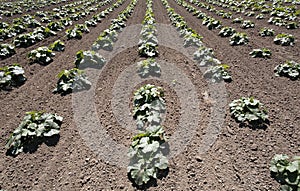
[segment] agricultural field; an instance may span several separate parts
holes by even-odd
[[[250,190],[257,191],[300,191],[300,185],[300,0],[294,0],[86,0],[18,1],[0,0],[0,124],[1,128],[0,149],[0,191],[22,190],[146,190],[243,191]]]

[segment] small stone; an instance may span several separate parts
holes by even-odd
[[[203,160],[200,156],[196,156],[195,158],[197,162],[203,162]]]

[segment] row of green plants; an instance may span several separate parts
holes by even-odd
[[[69,71],[65,70],[59,73],[58,77],[59,79],[55,91],[62,92],[69,92],[73,90],[84,89],[90,86],[90,82],[86,78],[83,71],[78,69],[77,67]],[[36,49],[29,52],[28,55],[29,60],[33,63],[48,64],[52,61],[55,55],[54,51],[64,51],[64,43],[60,40],[58,40],[53,43],[48,46],[50,47],[40,47]],[[82,63],[80,67],[89,66],[94,62],[101,66],[101,62],[105,62],[105,60],[103,61],[101,57],[93,52],[88,51],[84,52],[83,51],[79,51],[75,62],[75,66],[78,67],[80,63]],[[4,67],[2,70],[4,71],[1,76],[2,84],[6,84],[0,89],[4,89],[4,87],[18,86],[24,83],[16,83],[15,79],[18,77],[15,73],[19,75],[18,70],[14,70],[10,69],[14,66]],[[119,1],[112,6],[117,7],[125,1]],[[22,74],[24,74],[24,70],[19,66],[22,70]],[[101,61],[99,63],[99,56]],[[9,48],[12,50],[14,48]],[[10,76],[13,75],[13,77]]]
[[[152,180],[156,181],[157,178],[160,178],[160,174],[168,168],[167,150],[168,150],[167,140],[164,132],[164,128],[161,124],[162,120],[161,116],[165,110],[165,101],[163,88],[150,84],[146,84],[135,91],[133,99],[133,112],[132,110],[133,117],[136,121],[137,128],[140,132],[132,137],[132,142],[129,149],[128,155],[130,158],[130,162],[127,168],[129,178],[137,188],[146,188],[146,185]],[[137,63],[138,70],[138,74],[143,78],[147,77],[151,75],[155,76],[160,75],[160,67],[155,58],[158,54],[158,41],[156,35],[157,35],[156,24],[152,7],[153,5],[153,0],[146,0],[147,7],[144,19],[142,23],[142,29],[140,35],[140,40],[138,44],[138,52],[141,57],[145,57],[147,58]]]
[[[232,116],[235,120],[243,125],[248,125],[253,128],[263,128],[269,123],[268,118],[268,113],[266,109],[262,103],[258,100],[253,97],[241,97],[240,99],[234,100],[229,104],[230,110]],[[275,179],[283,185],[281,189],[284,190],[290,190],[295,191],[298,189],[299,179],[299,168],[298,166],[292,171],[295,173],[293,176],[285,172],[285,178],[287,181],[283,182],[281,179],[282,174],[276,176],[281,178]],[[299,70],[295,68],[299,68],[299,64],[293,61],[288,61],[287,63],[277,66],[274,71],[279,76],[279,70],[284,71],[280,75],[284,75],[291,74],[295,76],[299,76]],[[200,60],[203,62],[207,56],[213,56],[213,51],[204,47],[200,47],[198,51],[194,55],[195,58]],[[251,56],[256,57],[271,57],[271,50],[264,48],[261,49],[254,49],[250,54]],[[216,72],[219,79],[221,78],[221,72]],[[292,184],[287,183],[285,183],[289,181],[287,180],[293,180]],[[208,69],[203,76],[210,72]],[[182,20],[177,21],[182,24]],[[164,1],[165,6],[168,4]],[[211,77],[214,74],[210,73]],[[215,67],[222,67],[220,65]],[[298,171],[294,170],[298,168]]]
[[[126,22],[128,19],[132,14],[137,3],[137,0],[133,0],[122,12],[120,12],[117,18],[112,20],[111,23],[111,24],[108,29],[104,30],[98,37],[97,39],[93,44],[92,49],[96,51],[102,49],[108,51],[112,51],[113,49],[113,44],[118,40],[117,38],[119,31],[120,33],[125,26],[126,28]]]
[[[58,22],[54,23],[50,23],[46,28],[42,26],[37,28],[32,32],[26,34],[22,34],[15,38],[14,43],[14,45],[8,44],[1,44],[0,54],[0,58],[7,58],[15,54],[15,52],[16,54],[15,47],[28,47],[36,43],[41,41],[50,36],[57,35],[55,34],[57,33],[53,31],[58,31],[64,28],[64,25],[68,25],[73,24],[69,22],[65,22],[63,25],[62,22]],[[42,56],[46,58],[41,58],[39,62],[40,62],[44,59],[46,64],[47,63],[51,62],[51,59],[49,59],[49,56],[52,57],[50,51],[46,50],[46,48],[45,47],[41,47],[37,49],[39,50],[35,50],[34,49],[33,54],[29,53],[29,54],[34,55],[29,57],[35,57],[36,53],[40,58],[40,52]],[[87,32],[89,31],[86,25],[87,24],[79,24],[75,26],[76,30],[78,29],[81,34],[81,31]],[[29,20],[32,19],[30,15],[26,16],[26,15],[22,17],[22,22],[24,22],[29,19]],[[105,1],[101,3],[97,6],[102,6],[108,3],[110,1]],[[68,29],[67,31],[67,38],[68,36]],[[45,54],[41,52],[49,53]],[[88,21],[90,22],[94,21],[93,19],[92,21]]]
[[[168,145],[166,143],[167,140],[165,136],[164,129],[161,125],[161,116],[165,109],[165,105],[164,90],[160,87],[151,84],[147,84],[137,89],[134,93],[133,106],[133,116],[136,121],[137,127],[140,131],[137,135],[133,136],[128,155],[130,158],[130,162],[127,168],[128,173],[129,177],[137,187],[142,187],[146,185],[152,179],[159,178],[159,174],[164,170],[168,169],[168,160],[166,156],[167,154]]]
[[[152,7],[153,2],[151,1],[147,1],[147,6],[146,13],[144,19],[142,23],[142,29],[140,35],[140,39],[138,44],[139,48],[138,47],[139,55],[147,58],[144,60],[140,61],[137,63],[138,73],[140,77],[145,78],[149,76],[160,76],[161,72],[159,63],[157,62],[155,58],[159,53],[157,49],[158,47],[157,33],[156,24]]]
[[[7,149],[8,154],[15,156],[22,152],[32,152],[32,147],[36,147],[44,142],[49,145],[49,138],[59,137],[60,129],[62,123],[63,117],[56,114],[47,113],[43,111],[31,111],[26,113],[25,117],[18,127],[14,130],[7,141],[5,148]],[[80,90],[89,88],[91,84],[87,79],[83,71],[78,69],[77,67],[89,67],[91,64],[98,65],[105,63],[105,59],[93,51],[79,51],[76,56],[75,64],[76,68],[69,70],[63,70],[58,75],[58,79],[57,86],[54,92],[69,92],[75,90]],[[24,75],[24,70],[19,65],[15,65],[11,67],[0,68],[0,72],[1,86],[15,85],[13,83],[23,83],[27,79]],[[53,51],[64,51],[64,45],[62,41],[56,41],[48,47],[41,47],[35,50],[31,51],[28,55],[29,58],[36,62],[46,63],[50,62],[51,56],[53,55]],[[10,78],[9,82],[2,83],[2,74],[6,73],[6,78]],[[113,5],[117,7],[125,1],[120,0],[120,1]]]
[[[88,68],[102,68],[106,62],[105,58],[93,50],[89,50],[85,51],[81,50],[76,53],[76,57],[74,63],[74,68],[69,70],[65,70],[61,71],[58,75],[58,81],[56,87],[53,91],[55,93],[59,93],[63,95],[74,92],[75,91],[79,91],[86,90],[90,88],[92,84],[88,79],[83,69]],[[115,3],[110,7],[109,7],[95,16],[94,18],[99,18],[99,23],[103,17],[104,18],[111,12],[117,8],[125,2],[124,0],[119,0]],[[119,14],[118,18],[122,17],[126,19],[131,15],[126,13],[131,13],[134,6],[131,6],[135,3],[131,3],[126,9]],[[112,26],[117,26],[112,20],[112,24],[109,29],[104,30],[103,34],[104,33],[109,30],[111,30]],[[93,49],[95,46],[96,41],[93,45]]]
[[[48,28],[53,31],[59,31],[63,29],[67,26],[72,25],[72,20],[78,20],[90,14],[90,12],[95,11],[100,7],[109,3],[110,1],[107,0],[99,3],[99,4],[91,6],[90,2],[87,2],[79,8],[80,7],[75,7],[70,6],[70,8],[66,9],[62,9],[54,10],[51,17],[47,17],[47,14],[44,12],[38,12],[34,15],[41,17],[41,21],[48,21],[50,22],[44,26],[33,16],[28,14],[23,15],[22,17],[14,18],[11,25],[4,22],[0,22],[0,39],[3,40],[14,37],[18,35],[28,31],[27,28],[32,28],[34,29],[38,27],[43,27]],[[73,10],[76,9],[76,13],[78,16],[76,17],[69,15],[70,10]],[[95,0],[91,2],[94,2],[96,4],[100,0]],[[72,4],[67,5],[74,5],[74,3],[70,3]],[[60,21],[54,21],[58,19]]]
[[[201,2],[202,7],[207,9],[216,10],[214,6],[217,6],[223,8],[228,9],[231,11],[238,13],[242,13],[246,16],[250,17],[254,17],[254,16],[258,19],[262,19],[266,17],[268,13],[271,17],[279,18],[285,21],[295,21],[299,15],[300,14],[300,10],[296,8],[297,1],[286,2],[280,1],[275,1],[272,3],[267,3],[263,0],[257,1],[247,1],[239,2],[232,0],[228,1],[212,0],[206,0],[207,4],[208,3],[213,5],[208,5],[204,3]],[[294,5],[283,5],[283,3],[294,3]]]
[[[230,82],[232,78],[229,72],[229,66],[220,62],[217,58],[215,58],[213,50],[204,46],[202,42],[202,37],[191,28],[188,27],[186,22],[183,17],[175,12],[173,8],[171,8],[166,0],[162,0],[163,4],[167,10],[168,14],[173,26],[177,28],[179,32],[181,37],[183,37],[184,41],[184,47],[195,47],[198,49],[194,53],[193,58],[197,63],[201,67],[207,67],[207,69],[204,73],[204,77],[214,83],[223,81]]]
[[[50,5],[58,5],[66,2],[66,0],[57,0],[45,1],[47,0],[37,1],[26,0],[24,1],[9,1],[1,2],[0,7],[0,15],[2,16],[11,17],[15,15],[24,13],[25,12],[31,12],[32,10],[36,10],[41,9]]]
[[[140,40],[138,44],[139,48],[138,47],[139,53],[140,55],[144,57],[153,57],[158,56],[158,52],[159,53],[157,49],[158,45],[157,35],[156,24],[153,11],[152,8],[152,2],[147,1],[147,8],[146,13],[144,19],[142,23],[143,25],[142,30],[140,36]]]
[[[182,0],[177,0],[176,2],[180,5],[182,6],[198,18],[203,20],[203,24],[207,25],[207,26],[209,30],[213,29],[217,29],[221,28],[220,33],[219,31],[219,36],[224,37],[230,37],[230,45],[243,45],[248,43],[249,39],[247,34],[243,32],[237,32],[234,28],[226,26],[222,27],[221,22],[211,17],[209,17],[204,13],[199,10],[197,10],[192,6]],[[285,33],[279,33],[274,39],[274,43],[278,45],[287,46],[293,46],[295,42],[295,38],[293,35]],[[249,20],[244,20],[244,19],[240,17],[233,19],[233,23],[241,23],[241,28],[245,29],[249,28],[253,28],[255,26],[253,22]],[[260,36],[274,36],[274,30],[272,29],[266,28],[262,28],[259,33]],[[201,3],[197,1],[192,1],[192,3],[194,3],[198,6],[202,7]]]
[[[104,30],[93,44],[92,50],[85,51],[81,50],[76,53],[76,58],[74,64],[75,65],[73,69],[61,71],[58,75],[59,79],[57,83],[57,87],[54,89],[54,93],[66,94],[70,93],[74,91],[79,91],[89,89],[91,86],[91,82],[87,78],[87,77],[82,69],[89,68],[102,68],[106,62],[105,58],[93,50],[97,50],[101,48],[107,50],[112,50],[113,46],[113,43],[106,45],[100,43],[99,38],[102,37],[109,38],[113,38],[113,41],[117,41],[117,33],[120,32],[126,26],[125,21],[130,17],[137,2],[138,1],[134,0],[127,6],[124,11],[120,12],[117,18],[112,20],[110,25],[108,29]],[[124,0],[119,0],[110,7],[98,14],[97,17],[101,18],[101,19],[125,2]],[[98,46],[101,44],[104,46]]]

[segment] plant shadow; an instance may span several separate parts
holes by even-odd
[[[132,186],[139,190],[143,190],[145,191],[152,187],[156,187],[158,186],[157,181],[157,179],[159,179],[161,180],[166,177],[167,177],[167,176],[169,172],[169,168],[162,170],[158,169],[157,178],[156,180],[155,178],[151,177],[150,180],[146,183],[148,184],[138,185],[134,182],[134,180],[130,175],[130,173],[127,173],[128,179],[132,182]]]
[[[31,154],[37,151],[38,147],[43,143],[44,143],[48,146],[53,146],[57,145],[58,142],[60,138],[60,135],[54,135],[50,137],[45,137],[38,139],[31,140],[24,143],[23,150],[24,153],[29,153]],[[11,148],[6,151],[6,156],[10,156],[15,157],[17,156],[17,154],[13,154],[13,148]]]
[[[266,130],[270,124],[270,121],[268,120],[263,121],[261,120],[257,120],[259,121],[254,121],[246,123],[240,123],[239,126],[241,128],[248,127],[253,130],[262,129],[262,130]]]

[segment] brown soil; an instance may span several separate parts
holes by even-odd
[[[229,39],[218,37],[218,30],[209,30],[195,17],[174,1],[170,0],[168,4],[178,13],[184,17],[190,27],[196,30],[203,38],[203,43],[208,47],[213,49],[217,58],[222,62],[228,64],[233,78],[233,82],[225,84],[227,95],[227,105],[233,100],[243,96],[253,96],[261,101],[269,111],[270,125],[265,129],[254,129],[247,127],[241,127],[231,118],[228,107],[225,108],[225,120],[220,128],[220,132],[215,142],[208,151],[203,154],[198,154],[198,149],[205,136],[205,130],[211,117],[209,95],[207,96],[208,84],[202,77],[200,69],[194,64],[192,60],[178,51],[164,46],[159,46],[159,59],[173,64],[185,74],[195,87],[199,102],[198,126],[188,146],[181,153],[170,159],[168,176],[157,182],[157,186],[152,187],[148,190],[210,190],[238,191],[253,190],[262,191],[279,190],[279,184],[269,176],[269,162],[275,153],[283,153],[292,156],[300,154],[299,126],[300,122],[300,101],[299,92],[300,80],[292,81],[287,78],[274,76],[273,68],[287,59],[293,59],[300,62],[299,54],[300,48],[297,41],[295,47],[283,47],[272,44],[272,39],[259,37],[257,31],[263,26],[267,25],[266,20],[260,21],[254,21],[260,26],[246,31],[250,36],[250,44],[243,46],[233,47],[229,45]],[[56,39],[47,40],[27,49],[20,49],[18,54],[1,62],[1,66],[17,62],[24,67],[28,79],[24,85],[9,91],[0,91],[0,103],[1,107],[0,120],[1,129],[0,148],[0,189],[10,190],[136,190],[128,179],[126,169],[101,158],[90,148],[82,137],[78,126],[76,126],[72,104],[72,94],[62,96],[52,93],[57,81],[56,75],[62,70],[72,68],[76,52],[80,50],[88,50],[101,32],[109,26],[110,20],[114,18],[129,4],[128,0],[124,4],[111,13],[95,28],[90,28],[91,32],[83,35],[82,40],[71,40],[66,42],[66,50],[56,55],[53,62],[45,67],[37,64],[29,65],[25,57],[27,52],[41,45],[47,46]],[[130,138],[135,134],[125,129],[119,124],[112,111],[112,89],[119,75],[127,68],[135,64],[140,58],[137,51],[138,46],[134,46],[119,53],[103,67],[95,89],[95,99],[97,114],[110,137],[118,143],[130,147]],[[59,140],[55,146],[40,145],[34,153],[22,153],[15,157],[6,155],[5,143],[11,132],[18,126],[26,111],[41,110],[58,114],[64,117]],[[166,133],[171,137],[178,128],[178,120],[183,114],[179,97],[174,90],[174,86],[158,79],[142,81],[139,86],[148,82],[161,86],[165,89],[167,108],[164,124]],[[145,1],[139,1],[132,16],[127,22],[127,26],[138,24],[142,22],[146,10]],[[170,24],[165,8],[160,1],[154,1],[153,8],[157,23]],[[273,53],[270,59],[251,58],[248,54],[253,48],[266,47],[271,49]],[[295,32],[296,40],[300,37]]]

